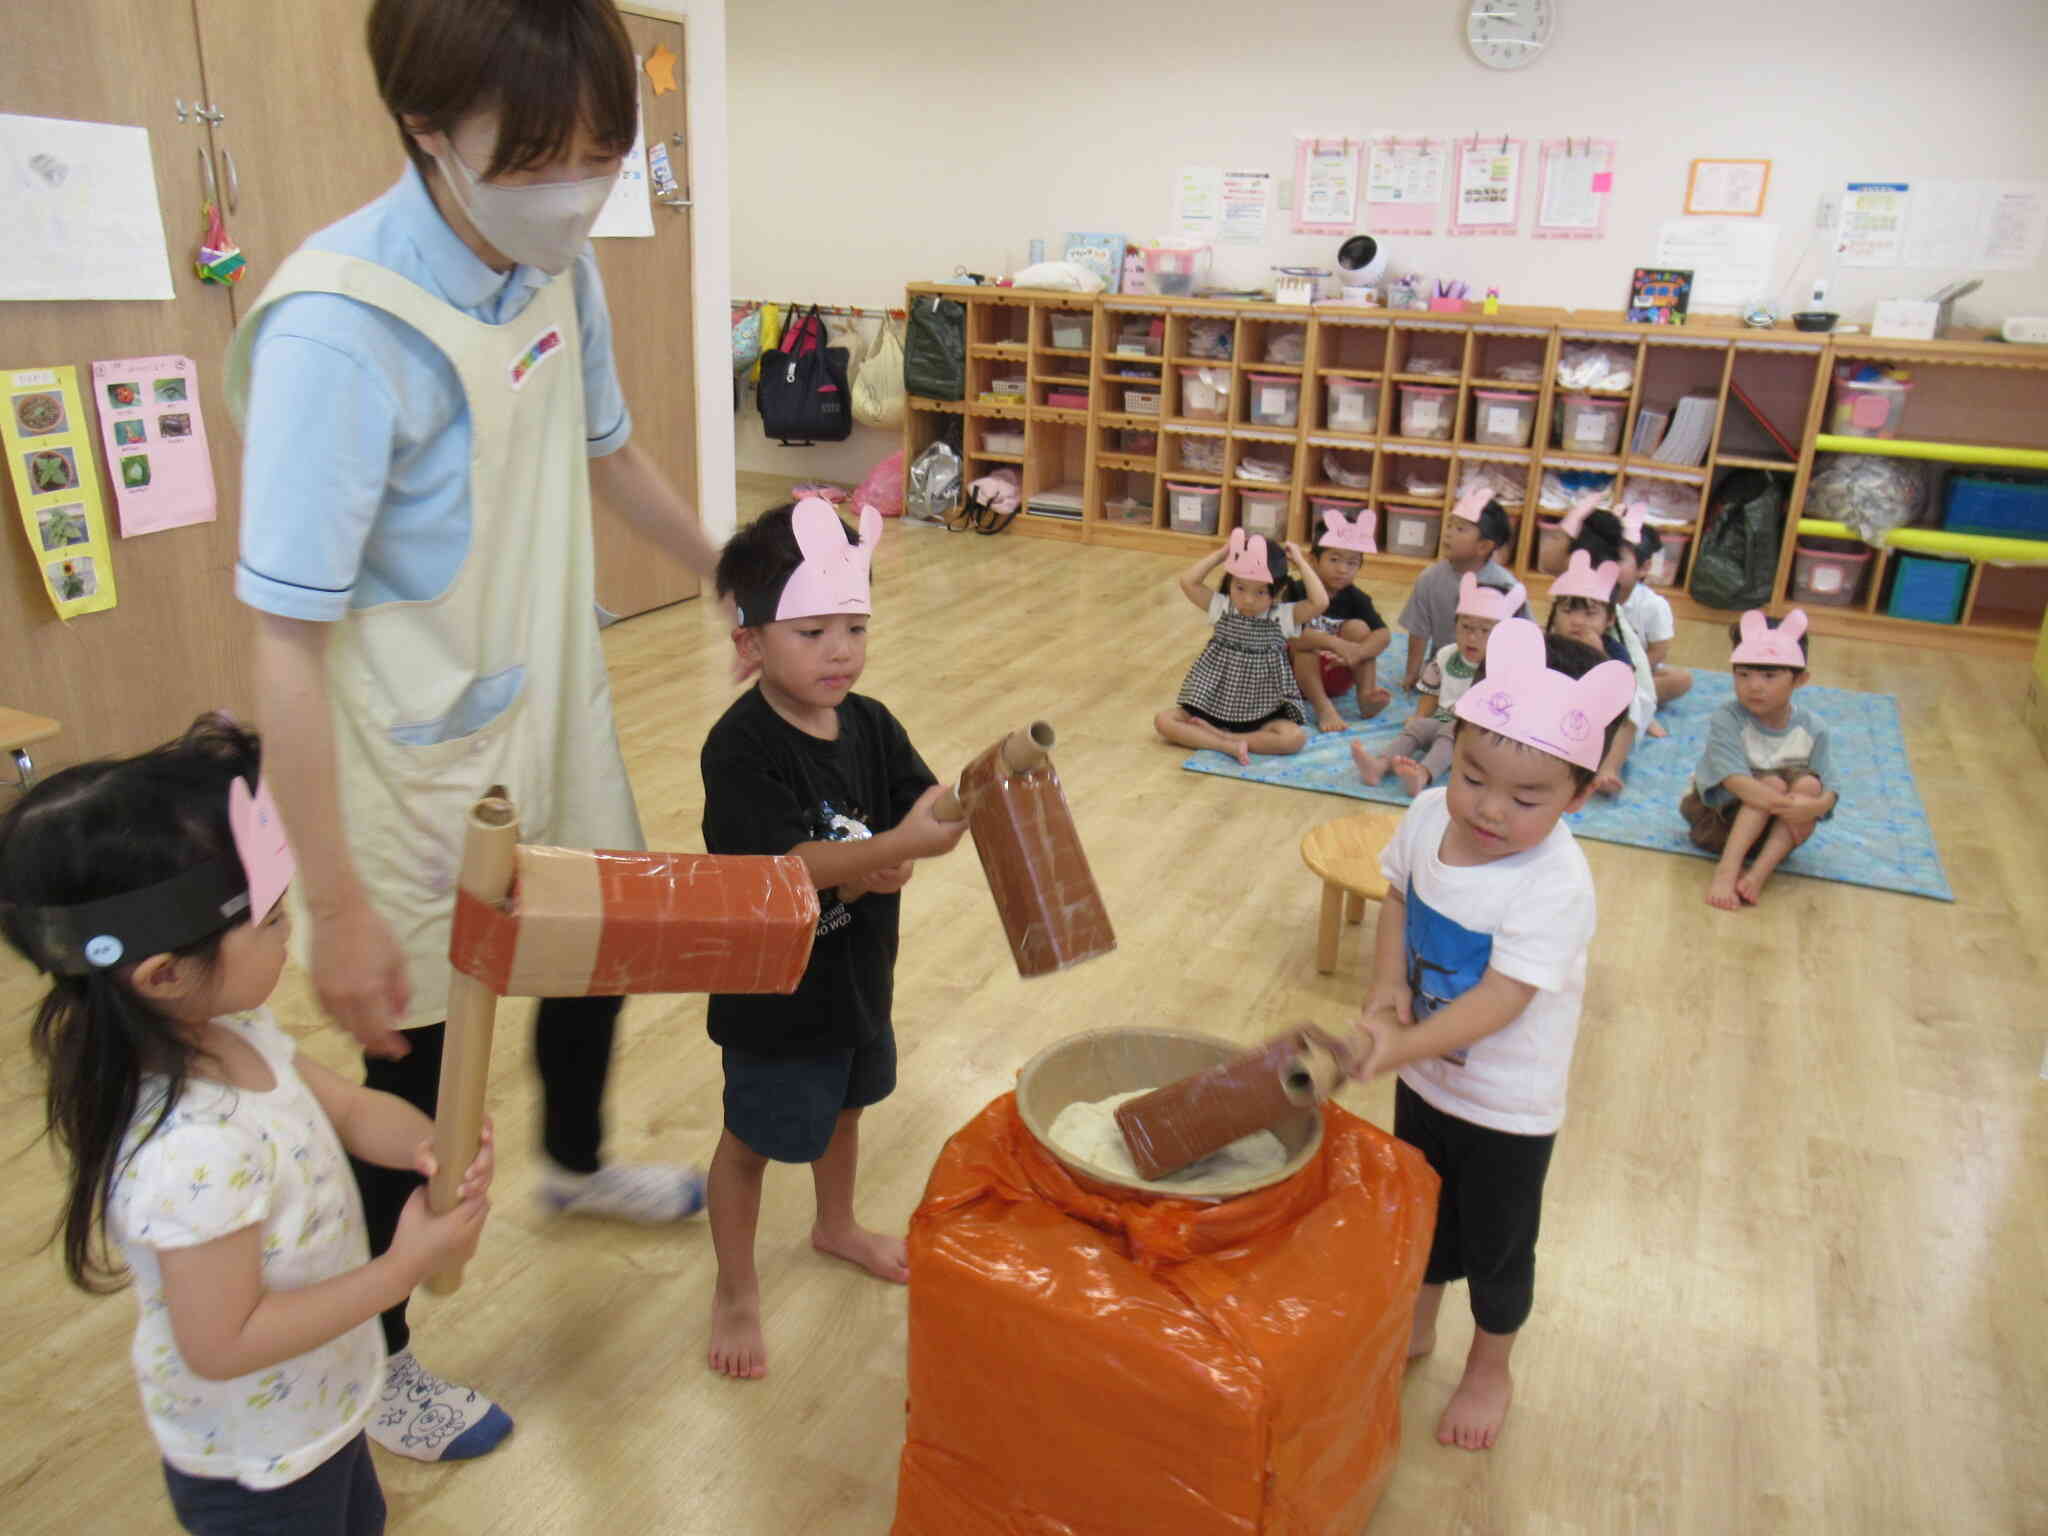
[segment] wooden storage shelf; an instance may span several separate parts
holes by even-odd
[[[1165,480],[1225,489],[1219,534],[1233,525],[1244,493],[1287,494],[1289,536],[1307,542],[1312,498],[1441,512],[1452,502],[1460,466],[1488,461],[1523,467],[1528,477],[1511,564],[1526,586],[1547,591],[1550,578],[1537,571],[1540,477],[1553,469],[1664,482],[1703,514],[1713,488],[1730,471],[1766,471],[1789,477],[1791,486],[1773,612],[1786,608],[1795,543],[1804,531],[1800,514],[1818,452],[1876,453],[1953,464],[2048,469],[2048,353],[1977,338],[1915,342],[1744,328],[1737,320],[1698,316],[1681,329],[1630,324],[1613,313],[1528,308],[1450,316],[1332,306],[1282,309],[1267,303],[966,288],[950,284],[912,287],[966,304],[971,385],[1025,358],[1035,400],[1046,387],[1089,388],[1088,410],[1007,401],[969,404],[912,397],[904,430],[906,460],[941,435],[946,416],[1032,423],[1024,455],[966,457],[1022,465],[1026,487],[1083,482],[1084,518],[1021,517],[1011,526],[1030,535],[1176,553],[1215,542],[1166,524]],[[2048,594],[1996,582],[1974,569],[1962,622],[1945,626],[1882,613],[1886,582],[1909,538],[1933,538],[1925,553],[1943,553],[1940,530],[1912,529],[1878,552],[1858,606],[1808,609],[1814,630],[2016,654],[2032,635],[2032,611]],[[1675,465],[1628,453],[1590,454],[1550,445],[1565,394],[1626,403],[1623,432],[1632,435],[1639,406],[1672,404],[1685,393],[1712,395],[1716,411],[1705,464]],[[1536,404],[1531,447],[1401,437],[1399,385],[1453,390],[1464,422],[1474,389],[1522,393]],[[1823,432],[1835,362],[1853,359],[1901,363],[1916,377],[1903,439],[1836,438]],[[1293,453],[1293,477],[1285,483],[1171,468],[1173,437],[1223,438],[1234,455],[1262,442]],[[1158,385],[1163,410],[1180,408],[1180,369],[1207,369],[1230,390],[1227,418],[1139,414],[1119,409],[1124,391]],[[1629,389],[1569,389],[1555,381],[1561,347],[1578,342],[1619,348],[1633,359],[1635,380]],[[1265,373],[1301,381],[1295,426],[1250,422],[1247,379]],[[1368,425],[1328,428],[1328,383],[1342,379],[1379,383],[1378,416]],[[1189,355],[1187,323],[1196,318],[1232,321],[1232,358]],[[1402,460],[1442,463],[1448,484],[1439,497],[1406,494]],[[1088,317],[1090,349],[1045,346],[1053,313]],[[1303,331],[1302,362],[1261,362],[1270,338],[1287,328]],[[1663,589],[1679,616],[1724,623],[1729,616],[1697,605],[1680,585]],[[1365,568],[1401,580],[1427,563],[1406,555],[1372,555]],[[1321,459],[1330,452],[1382,490],[1329,483]],[[1118,353],[1115,340],[1126,324],[1149,329],[1152,351]],[[1120,452],[1122,432],[1165,433],[1156,454]],[[1106,511],[1110,501],[1142,508],[1150,494],[1154,511],[1123,517]],[[1417,372],[1411,362],[1425,356],[1454,366],[1454,372]],[[1538,379],[1500,377],[1508,366],[1542,369]],[[1774,453],[1771,432],[1799,449],[1795,457]],[[1076,379],[1067,359],[1088,359],[1091,378]],[[1691,521],[1696,548],[1705,516]]]

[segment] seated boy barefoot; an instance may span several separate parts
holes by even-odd
[[[1505,591],[1515,584],[1514,579],[1494,558],[1509,542],[1510,527],[1504,508],[1482,485],[1460,497],[1448,515],[1443,536],[1442,557],[1427,567],[1417,581],[1396,623],[1408,636],[1402,688],[1413,691],[1428,659],[1455,640],[1455,620],[1463,575],[1472,573],[1481,584]],[[1514,616],[1527,617],[1526,602]]]
[[[1704,754],[1680,806],[1694,845],[1720,856],[1705,899],[1711,906],[1732,911],[1757,902],[1768,879],[1791,850],[1804,842],[1836,805],[1827,727],[1791,698],[1806,681],[1806,615],[1794,608],[1774,627],[1761,609],[1747,612],[1731,630],[1735,698],[1714,713]]]
[[[1431,659],[1417,683],[1418,706],[1384,755],[1375,755],[1355,740],[1350,749],[1360,780],[1376,786],[1391,770],[1414,798],[1451,764],[1455,704],[1477,676],[1484,660],[1486,640],[1498,622],[1522,609],[1526,593],[1518,582],[1504,592],[1483,585],[1470,573],[1462,576],[1454,640]]]
[[[1562,816],[1585,805],[1607,741],[1634,693],[1631,668],[1522,620],[1507,619],[1488,638],[1484,674],[1457,703],[1453,764],[1448,786],[1424,793],[1406,813],[1381,862],[1388,885],[1376,932],[1374,981],[1350,1056],[1357,1073],[1397,1072],[1394,1134],[1418,1148],[1443,1180],[1435,1232],[1412,1330],[1410,1357],[1430,1351],[1446,1283],[1465,1277],[1476,1327],[1462,1378],[1437,1427],[1439,1442],[1477,1450],[1494,1445],[1511,1400],[1510,1352],[1531,1310],[1542,1187],[1563,1112],[1597,910],[1591,872]]]
[[[1314,710],[1319,732],[1341,732],[1346,726],[1333,701],[1346,692],[1354,692],[1361,720],[1375,716],[1391,702],[1391,693],[1377,684],[1376,659],[1386,648],[1392,636],[1369,596],[1355,584],[1364,556],[1377,552],[1370,511],[1364,511],[1348,521],[1341,512],[1326,512],[1309,555],[1329,597],[1327,609],[1304,624],[1301,635],[1288,642],[1293,668],[1303,696]],[[1283,600],[1298,603],[1309,596],[1300,577],[1294,577],[1283,591]]]
[[[724,1127],[708,1177],[709,1220],[718,1262],[708,1358],[712,1369],[737,1380],[766,1374],[753,1243],[768,1162],[810,1164],[816,1190],[813,1246],[899,1284],[908,1280],[905,1242],[859,1226],[853,1208],[860,1113],[892,1091],[896,1072],[891,1007],[901,891],[917,860],[951,851],[967,824],[937,821],[932,809],[942,792],[895,717],[878,701],[850,692],[863,671],[869,611],[869,566],[882,519],[864,509],[860,543],[825,501],[772,510],[733,537],[719,556],[715,589],[737,605],[736,650],[760,679],[714,725],[702,750],[705,844],[715,854],[794,854],[803,859],[820,893],[821,914],[809,965],[794,994],[711,996],[708,1033],[724,1049]]]

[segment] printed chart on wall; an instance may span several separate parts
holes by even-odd
[[[1359,141],[1348,137],[1320,138],[1303,136],[1296,139],[1293,232],[1299,234],[1347,235],[1355,229],[1358,221],[1361,148]]]
[[[1979,271],[2026,271],[2040,263],[2048,230],[2048,183],[1936,179],[1912,183],[1913,204],[1900,259],[1905,267],[1964,268]]]
[[[1864,182],[1847,184],[1836,233],[1835,256],[1846,267],[1895,267],[1899,263],[1911,198],[1909,183]]]
[[[1368,150],[1365,197],[1368,227],[1376,234],[1434,234],[1444,195],[1449,155],[1444,142],[1426,137],[1379,134],[1371,138]]]
[[[91,369],[95,400],[123,538],[216,520],[217,502],[194,363],[181,355],[94,362]]]
[[[654,234],[648,179],[648,160],[645,141],[644,109],[637,112],[635,138],[623,161],[619,175],[591,231],[591,238],[651,238]],[[634,78],[637,83],[640,78],[642,62],[636,55]]]
[[[140,127],[0,114],[0,185],[6,188],[8,259],[0,267],[0,300],[168,300],[175,297],[148,132]]]
[[[1532,233],[1535,238],[1572,239],[1597,239],[1605,236],[1616,148],[1614,141],[1587,137],[1545,141],[1541,147],[1538,211]]]
[[[6,410],[0,417],[0,431],[27,538],[54,609],[64,620],[114,607],[117,597],[89,421],[79,394],[76,367],[61,367],[0,371],[0,389],[5,391]]]
[[[1518,227],[1524,142],[1509,137],[1491,138],[1474,137],[1456,144],[1453,212],[1449,234],[1460,236],[1515,234]]]

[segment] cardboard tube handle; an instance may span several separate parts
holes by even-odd
[[[1290,1102],[1306,1107],[1319,1103],[1330,1095],[1342,1081],[1342,1067],[1334,1053],[1314,1041],[1303,1040],[1298,1054],[1283,1072],[1283,1089]]]
[[[996,748],[998,760],[1006,772],[1013,774],[1029,773],[1044,767],[1049,761],[1056,734],[1050,723],[1041,720],[1005,736]],[[957,781],[934,806],[934,815],[939,821],[956,822],[968,819],[969,812],[959,793]]]

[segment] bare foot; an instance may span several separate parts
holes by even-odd
[[[1332,706],[1326,706],[1317,710],[1317,731],[1323,733],[1338,733],[1344,731],[1346,726],[1341,714]]]
[[[1384,777],[1388,766],[1387,759],[1370,754],[1362,742],[1355,741],[1349,746],[1355,768],[1362,782],[1368,785],[1378,785]]]
[[[1412,799],[1428,787],[1430,775],[1422,765],[1409,758],[1397,756],[1391,759],[1391,770],[1407,790]]]
[[[1617,773],[1610,771],[1602,771],[1597,775],[1593,785],[1595,793],[1610,797],[1618,796],[1622,792],[1624,785],[1623,781]]]
[[[907,1245],[904,1238],[886,1236],[856,1226],[844,1233],[828,1234],[814,1226],[811,1240],[814,1248],[821,1252],[853,1263],[879,1278],[899,1284],[908,1283]]]
[[[1717,868],[1706,895],[1706,903],[1720,910],[1735,911],[1740,910],[1743,904],[1738,894],[1736,877]]]
[[[1668,738],[1669,732],[1661,723],[1653,720],[1644,733],[1650,738]]]
[[[1745,873],[1734,881],[1733,886],[1734,893],[1744,905],[1757,905],[1764,881],[1752,870]]]
[[[1251,754],[1248,741],[1242,738],[1237,738],[1232,745],[1232,754],[1240,767],[1249,767]]]
[[[1375,688],[1364,693],[1358,701],[1362,718],[1372,718],[1386,708],[1392,701],[1392,694],[1384,688]]]
[[[728,1297],[723,1291],[714,1289],[708,1364],[712,1370],[734,1380],[760,1379],[767,1374],[767,1355],[760,1321],[758,1292],[742,1297]]]
[[[1481,1366],[1470,1364],[1438,1423],[1437,1436],[1439,1443],[1474,1450],[1490,1449],[1496,1442],[1512,1398],[1512,1379],[1505,1365]]]

